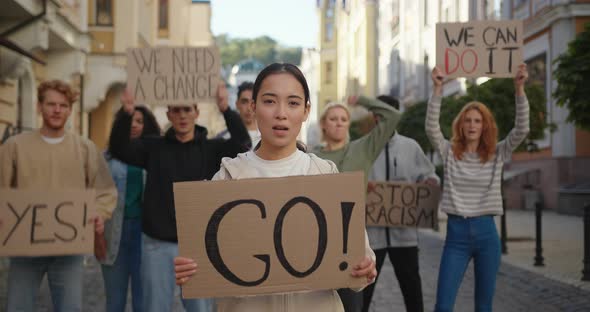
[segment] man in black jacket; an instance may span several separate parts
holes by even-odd
[[[163,137],[155,137],[131,140],[129,135],[123,135],[111,143],[113,156],[129,164],[143,168],[148,172],[144,195],[142,218],[142,239],[141,274],[143,293],[143,306],[146,311],[170,311],[172,307],[175,287],[175,275],[172,264],[174,257],[178,255],[177,235],[173,191],[173,182],[208,180],[219,170],[222,157],[235,157],[238,153],[247,151],[251,144],[249,135],[238,114],[229,109],[226,90],[222,85],[217,91],[217,105],[224,117],[231,136],[229,140],[219,139],[207,140],[207,129],[194,124],[199,114],[197,105],[187,106],[169,106],[167,116],[172,125]],[[121,123],[125,129],[120,129],[120,133],[129,133],[131,128],[131,117],[134,111],[134,101],[130,93],[126,92],[122,98],[123,105],[122,109],[128,113],[130,123]],[[187,312],[211,310],[211,301],[202,299],[183,300],[183,304]]]

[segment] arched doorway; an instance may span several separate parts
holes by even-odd
[[[104,99],[99,103],[98,107],[91,112],[89,119],[90,123],[89,128],[89,136],[99,149],[105,149],[107,145],[114,116],[120,105],[119,99],[125,88],[125,82],[114,82],[108,87]]]

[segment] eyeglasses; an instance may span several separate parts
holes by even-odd
[[[190,113],[193,111],[193,107],[187,106],[183,107],[169,107],[169,111],[172,113],[177,114],[182,113],[180,112]]]

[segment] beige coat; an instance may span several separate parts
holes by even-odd
[[[217,299],[217,312],[261,312],[265,311],[280,312],[300,311],[309,312],[344,312],[344,308],[338,295],[335,290],[316,290],[318,291],[299,292],[295,292],[267,295],[238,297],[230,297]],[[235,159],[223,158],[220,171],[216,174],[213,180],[224,180],[253,178],[257,177],[254,172],[250,167],[244,154],[240,154]],[[309,157],[310,165],[308,175],[338,173],[338,169],[333,162],[321,159],[313,154],[307,154]],[[373,251],[370,247],[366,233],[365,236],[365,254],[375,260],[375,255]],[[354,290],[361,292],[362,288]]]
[[[50,144],[44,141],[38,129],[12,137],[0,146],[0,188],[33,189],[49,190],[54,189],[96,189],[97,212],[105,219],[109,219],[116,205],[117,199],[117,191],[106,162],[102,154],[91,141],[73,133],[66,132],[63,141],[57,144]]]

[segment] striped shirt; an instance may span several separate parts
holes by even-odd
[[[497,144],[495,155],[485,163],[481,163],[477,153],[464,153],[461,161],[454,157],[450,142],[444,138],[440,128],[439,120],[441,101],[441,97],[433,95],[428,105],[426,120],[426,133],[433,147],[440,153],[444,166],[444,182],[442,199],[440,203],[440,209],[447,213],[467,217],[472,217],[486,215],[502,215],[501,178],[502,168],[505,161],[510,159],[513,150],[517,148],[525,139],[529,131],[529,105],[526,96],[516,97],[516,110],[515,127],[511,130],[506,139]]]

